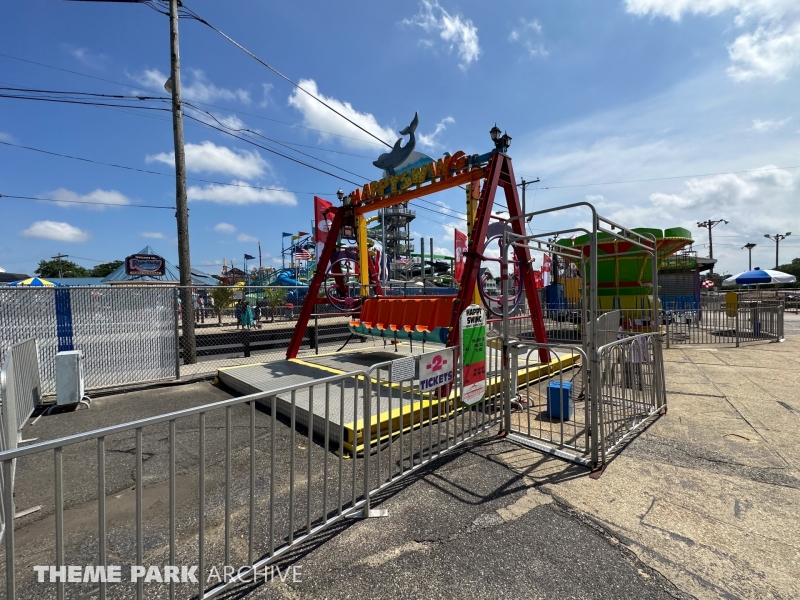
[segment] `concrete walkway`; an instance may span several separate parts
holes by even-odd
[[[598,481],[582,477],[562,481],[563,464],[520,449],[505,453],[499,457],[520,474],[524,474],[553,497],[591,518],[682,590],[700,598],[800,598],[800,443],[800,317],[786,314],[786,343],[760,343],[739,348],[686,347],[665,351],[669,411],[618,456]]]

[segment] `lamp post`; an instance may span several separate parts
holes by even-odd
[[[748,249],[748,270],[752,270],[752,249],[758,244],[752,243],[747,243],[741,248],[744,249]]]
[[[764,237],[773,240],[776,244],[776,248],[775,269],[777,270],[779,266],[779,242],[784,239],[785,239],[791,235],[791,232],[787,232],[784,234],[776,234],[773,236],[769,234],[765,234]]]
[[[702,222],[698,222],[697,225],[699,227],[708,229],[709,241],[709,258],[713,260],[713,249],[712,228],[721,223],[727,224],[730,222],[725,219],[721,219],[717,220],[707,220]],[[713,262],[710,267],[710,274],[713,274],[714,270]]]

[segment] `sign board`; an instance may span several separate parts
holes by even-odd
[[[392,382],[400,382],[414,379],[416,362],[414,356],[408,356],[391,362],[390,377]]]
[[[467,307],[460,317],[460,337],[462,345],[462,381],[463,385],[461,402],[466,405],[472,405],[482,400],[484,396],[486,387],[486,315],[484,310],[481,306],[473,304]]]
[[[453,353],[452,349],[448,348],[440,351],[424,354],[420,356],[419,363],[419,384],[421,392],[431,392],[440,386],[452,383],[454,379],[454,366]]]
[[[126,274],[134,276],[165,276],[165,260],[161,257],[156,255],[142,254],[137,254],[126,257],[125,262],[125,270]]]

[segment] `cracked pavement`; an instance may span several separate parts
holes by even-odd
[[[380,492],[372,506],[388,509],[389,518],[339,522],[281,557],[279,567],[302,566],[302,579],[234,589],[222,598],[502,598],[800,598],[800,519],[800,477],[796,434],[800,420],[800,316],[786,315],[786,343],[712,348],[674,347],[665,352],[669,410],[612,460],[602,477],[592,481],[585,469],[493,437],[496,427]],[[25,428],[24,436],[47,439],[228,398],[228,392],[205,382],[139,391],[97,399],[93,408],[46,418]],[[96,448],[83,443],[64,452],[64,478],[67,483],[67,563],[96,563]],[[20,460],[17,484],[17,511],[42,503],[43,510],[16,520],[20,564],[52,563],[52,455]],[[107,439],[108,548],[117,564],[129,564],[136,555],[129,532],[133,476],[132,435]],[[166,558],[165,516],[167,451],[166,426],[145,431],[145,563],[158,564]],[[196,563],[197,422],[177,422],[178,519],[178,564]],[[221,554],[223,426],[219,421],[207,423],[207,542],[210,561]],[[232,410],[233,473],[246,469],[249,409],[244,404]],[[234,510],[232,552],[238,561],[246,554],[246,526],[241,507]],[[18,572],[20,598],[54,597],[52,586],[31,583],[28,572]],[[232,489],[233,505],[246,508],[248,482],[239,475]],[[257,412],[257,445],[269,445],[268,413]],[[68,589],[67,597],[94,598],[97,592],[89,585]],[[167,597],[166,586],[151,584],[144,589],[147,598]],[[109,597],[133,597],[130,585],[111,589]],[[303,461],[309,440],[297,433],[298,460]],[[288,442],[287,424],[279,421],[278,444]],[[177,598],[191,597],[193,590],[179,585]]]

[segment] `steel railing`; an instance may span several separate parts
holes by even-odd
[[[132,564],[175,565],[178,556],[194,555],[200,576],[198,584],[169,583],[170,596],[211,598],[242,582],[339,519],[349,516],[371,516],[370,499],[379,491],[485,430],[501,418],[498,352],[489,352],[487,364],[487,396],[472,408],[461,406],[458,349],[449,349],[454,376],[452,384],[424,390],[418,379],[420,364],[430,360],[432,353],[408,356],[375,365],[367,371],[355,371],[92,431],[0,453],[0,466],[6,482],[16,460],[20,473],[38,473],[52,464],[51,498],[41,497],[41,485],[15,492],[8,484],[1,489],[5,522],[13,522],[16,500],[43,505],[40,518],[53,514],[54,568],[74,564],[78,534],[70,524],[77,512],[96,512],[96,530],[89,535],[98,543],[94,565],[107,567],[110,555],[109,540],[121,535],[133,541]],[[18,575],[23,586],[32,585],[32,566],[17,558],[15,532],[9,526],[5,539],[6,598],[16,598]],[[85,490],[74,489],[67,474],[86,470],[86,452],[95,455],[96,496],[85,500]],[[117,466],[133,476],[133,497],[127,520],[121,513],[114,496],[119,493]],[[145,502],[147,483],[162,483],[169,507],[161,514],[151,508],[161,503]],[[205,575],[214,566],[220,574],[238,558],[241,565],[226,581],[209,588]],[[165,532],[165,553],[145,556],[146,533]],[[142,581],[114,584],[113,592],[143,598],[145,594]],[[72,591],[98,594],[103,599],[111,591],[106,583],[70,585]],[[151,468],[146,460],[159,442],[165,445],[168,459]],[[41,550],[39,532],[35,540],[25,530],[19,543]],[[58,598],[64,598],[64,580],[53,584]],[[208,455],[213,443],[222,443],[222,455]],[[212,529],[220,531],[221,543],[209,544]],[[178,458],[191,461],[196,468],[178,468]],[[120,463],[120,447],[132,458]],[[188,523],[177,515],[196,514]],[[83,455],[74,447],[84,445]]]
[[[665,333],[667,346],[686,344],[730,344],[738,347],[743,343],[762,341],[780,341],[784,339],[784,308],[782,303],[774,301],[740,301],[729,307],[723,302],[710,302],[693,307],[672,307],[668,306],[663,309],[661,318]]]

